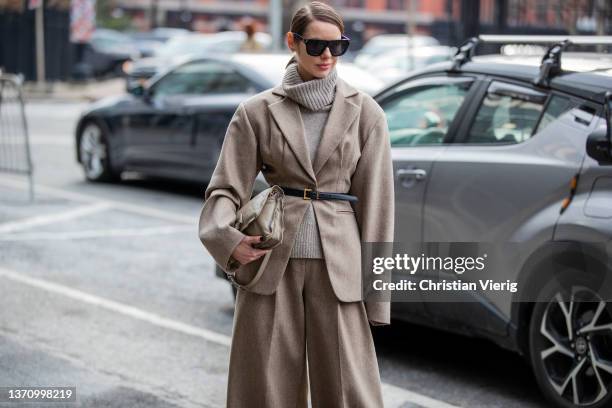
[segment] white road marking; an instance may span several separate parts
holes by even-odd
[[[144,216],[148,216],[175,222],[193,224],[197,222],[196,216],[186,216],[178,214],[172,214],[167,211],[141,205],[128,203],[120,201],[105,199],[91,195],[69,191],[58,188],[43,185],[35,183],[34,188],[35,192],[42,192],[53,196],[75,201],[91,203],[91,202],[108,204],[118,209]],[[27,180],[20,180],[7,177],[0,177],[0,185],[27,191],[28,187]]]
[[[166,226],[135,228],[125,229],[104,229],[58,232],[43,232],[5,235],[5,236],[0,235],[0,241],[19,241],[42,240],[51,240],[55,241],[62,240],[90,239],[95,238],[120,237],[146,236],[166,234],[172,234],[190,231],[195,231],[195,226],[187,225],[171,225]]]
[[[52,214],[41,215],[15,221],[0,224],[0,234],[13,233],[22,230],[38,226],[47,225],[59,222],[70,220],[97,213],[110,209],[113,206],[109,203],[102,202],[83,206],[63,212]]]
[[[105,309],[149,323],[162,328],[176,331],[188,335],[199,337],[210,342],[227,347],[231,346],[231,337],[205,329],[197,327],[152,313],[126,304],[110,300],[59,284],[45,280],[28,276],[5,268],[0,267],[0,276],[10,280],[31,286],[85,303],[91,304]],[[387,383],[382,383],[385,408],[397,408],[408,402],[414,403],[425,408],[458,408],[458,407],[415,392],[409,391]]]
[[[147,322],[156,326],[172,330],[185,334],[202,338],[206,340],[220,345],[227,346],[231,345],[231,337],[208,330],[200,328],[155,314],[132,306],[87,293],[70,287],[45,280],[28,276],[5,268],[0,267],[0,276],[24,284],[73,299],[81,302],[90,304],[127,316],[143,321]]]

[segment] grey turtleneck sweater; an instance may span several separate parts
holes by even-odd
[[[298,104],[305,134],[306,141],[309,151],[310,162],[313,163],[320,141],[335,95],[337,72],[335,66],[325,78],[303,81],[297,69],[297,63],[293,62],[287,68],[282,82],[282,86],[288,97]],[[313,206],[311,202],[298,229],[290,257],[295,258],[323,258],[323,254],[317,222]]]

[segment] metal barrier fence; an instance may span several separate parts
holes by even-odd
[[[22,90],[23,75],[4,74],[0,70],[0,172],[19,174],[28,176],[29,186],[29,197],[31,202],[34,198],[33,183],[33,167],[31,157],[28,129]]]

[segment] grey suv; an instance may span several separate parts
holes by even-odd
[[[612,277],[606,250],[612,249],[612,162],[609,137],[609,115],[612,69],[600,69],[590,72],[562,71],[560,61],[567,42],[553,45],[535,66],[487,57],[471,57],[478,42],[473,39],[460,48],[453,62],[439,63],[394,83],[374,97],[386,112],[391,138],[396,186],[396,242],[526,242],[527,253],[506,258],[507,278],[520,283],[522,290],[512,296],[483,297],[472,301],[442,302],[415,301],[392,303],[392,318],[491,340],[524,356],[530,362],[541,390],[556,407],[612,407],[612,298],[601,293],[601,282]],[[394,271],[393,281],[409,277]],[[446,276],[435,274],[431,278],[441,280]],[[589,58],[572,56],[581,62]]]

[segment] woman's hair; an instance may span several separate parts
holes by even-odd
[[[290,31],[298,34],[303,35],[309,23],[313,21],[321,21],[333,24],[337,26],[342,34],[344,34],[344,24],[342,18],[336,10],[328,4],[318,1],[312,1],[312,2],[299,8],[295,13],[292,19],[290,27]],[[295,56],[292,57],[285,67],[296,61]]]

